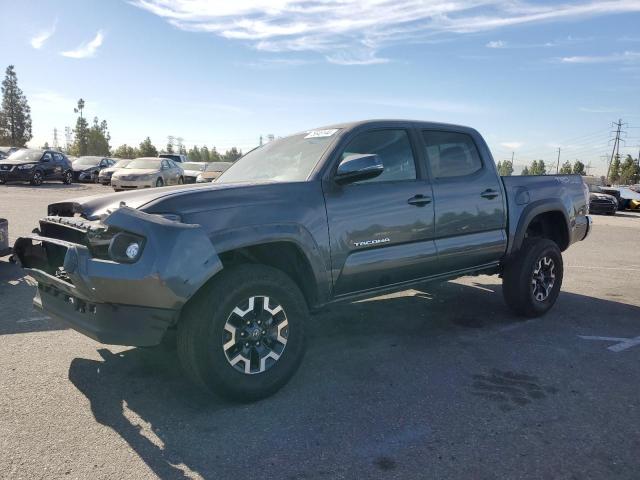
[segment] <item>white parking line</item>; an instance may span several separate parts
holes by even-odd
[[[598,266],[576,265],[565,265],[565,268],[576,268],[587,269],[600,270],[623,271],[627,271],[640,272],[640,267],[634,268],[633,269],[634,265],[627,267],[614,267]]]
[[[601,341],[616,342],[615,344],[608,347],[607,346],[608,350],[612,351],[617,353],[639,345],[640,345],[640,336],[632,338],[609,337],[595,336],[578,336],[585,340],[596,340]]]
[[[17,320],[17,323],[27,323],[43,321],[49,320],[49,316],[37,316],[39,317],[35,317],[25,318]]]

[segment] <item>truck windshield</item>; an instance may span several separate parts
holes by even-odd
[[[306,180],[317,163],[335,137],[336,130],[329,130],[303,133],[275,140],[251,151],[237,161],[217,179],[215,183],[225,183],[263,181],[288,182]]]

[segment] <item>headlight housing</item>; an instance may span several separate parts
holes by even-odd
[[[18,165],[17,168],[19,170],[30,170],[34,168],[35,166],[35,164],[27,164],[23,165]]]
[[[111,259],[118,262],[125,263],[135,263],[140,257],[144,247],[145,239],[138,235],[127,232],[119,232],[114,235],[110,243],[108,252]]]

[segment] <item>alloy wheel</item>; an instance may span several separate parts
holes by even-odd
[[[222,337],[222,344],[226,359],[236,370],[245,374],[254,374],[261,373],[270,368],[280,359],[285,349],[288,338],[288,319],[282,306],[276,301],[266,296],[252,296],[240,305],[236,306],[226,320]]]
[[[40,171],[35,171],[37,172],[34,172],[32,179],[33,184],[38,186],[42,184],[43,183],[43,179],[42,174]]]
[[[555,264],[552,258],[545,256],[538,260],[532,276],[532,292],[533,296],[537,301],[542,302],[547,299],[555,284]]]

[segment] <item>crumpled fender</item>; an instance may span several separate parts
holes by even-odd
[[[181,308],[202,285],[223,268],[222,264],[211,241],[200,226],[171,221],[158,216],[149,214],[127,207],[122,207],[100,220],[104,225],[140,235],[146,240],[138,262],[128,264],[93,258],[86,246],[43,237],[35,235],[16,240],[16,251],[24,267],[30,268],[28,252],[34,241],[61,244],[67,248],[63,266],[72,282],[74,294],[90,302],[122,304],[177,310]],[[41,282],[59,287],[64,291],[69,291],[68,284],[40,270],[33,270],[34,277]]]

